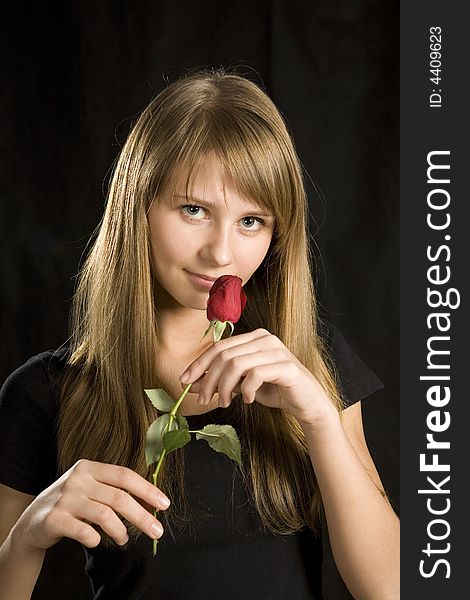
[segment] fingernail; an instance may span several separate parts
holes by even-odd
[[[163,533],[163,529],[160,525],[156,524],[152,524],[151,529],[151,536],[155,538],[156,538],[160,537]]]
[[[201,404],[205,404],[205,399],[203,394],[199,394],[198,397],[198,403]]]
[[[185,371],[181,377],[180,378],[181,383],[185,384],[188,383],[189,383],[189,371]]]
[[[170,501],[168,498],[164,497],[163,496],[160,500],[160,503],[162,507],[166,509],[167,508],[170,506]]]

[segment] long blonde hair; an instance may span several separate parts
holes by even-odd
[[[145,465],[144,445],[146,429],[158,415],[145,396],[144,388],[163,387],[153,359],[158,351],[159,328],[155,307],[147,213],[152,202],[173,186],[175,167],[187,173],[187,186],[200,161],[212,151],[234,179],[241,194],[268,208],[276,218],[273,236],[266,258],[244,287],[249,301],[233,335],[262,327],[277,335],[296,357],[315,375],[339,411],[343,407],[333,367],[317,333],[317,310],[312,275],[313,264],[308,239],[308,209],[300,163],[284,121],[272,101],[257,85],[244,77],[220,68],[190,73],[165,87],[151,102],[136,121],[119,156],[110,183],[106,208],[94,244],[81,270],[71,313],[71,353],[61,384],[58,435],[59,474],[82,458],[127,466],[149,480],[153,469]],[[243,467],[239,469],[265,526],[275,533],[288,534],[307,526],[319,535],[321,499],[302,429],[290,412],[270,409],[256,402],[249,406],[235,399],[225,413],[227,422],[238,422],[242,448]],[[184,453],[181,448],[168,456],[159,475],[159,486],[173,501],[164,518],[173,524],[187,523],[191,511],[184,492]],[[141,533],[137,528],[124,521],[133,540]],[[114,543],[102,533],[103,544]]]

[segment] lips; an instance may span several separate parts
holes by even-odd
[[[214,282],[219,277],[211,277],[201,274],[187,271],[191,274],[201,278],[207,281]]]
[[[198,289],[207,291],[210,290],[215,283],[216,280],[213,278],[208,278],[204,275],[205,276],[198,275],[189,271],[185,270],[186,273],[189,279]]]

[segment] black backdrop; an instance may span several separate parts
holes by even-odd
[[[58,5],[10,3],[3,7],[1,112],[2,153],[1,174],[1,380],[31,355],[62,344],[67,335],[67,317],[79,262],[87,240],[102,214],[108,173],[134,117],[165,84],[188,69],[200,66],[235,66],[263,84],[286,119],[309,177],[308,188],[318,272],[318,290],[324,316],[338,325],[351,345],[386,384],[386,388],[363,403],[366,437],[384,483],[397,510],[399,498],[398,379],[398,114],[398,2],[281,0],[180,2],[165,0],[135,3],[109,0],[95,3],[72,1]],[[87,598],[88,580],[81,573],[83,558],[81,548],[65,539],[48,552],[34,598]],[[325,571],[325,598],[348,598],[326,548]]]

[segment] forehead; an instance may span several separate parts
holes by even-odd
[[[265,203],[259,202],[254,198],[241,192],[239,185],[217,157],[213,155],[204,158],[192,169],[179,167],[175,169],[165,191],[166,198],[174,203],[183,200],[202,203],[214,207],[232,204],[239,204],[246,208],[251,208],[262,211],[267,215],[271,214],[271,210],[267,207]]]

